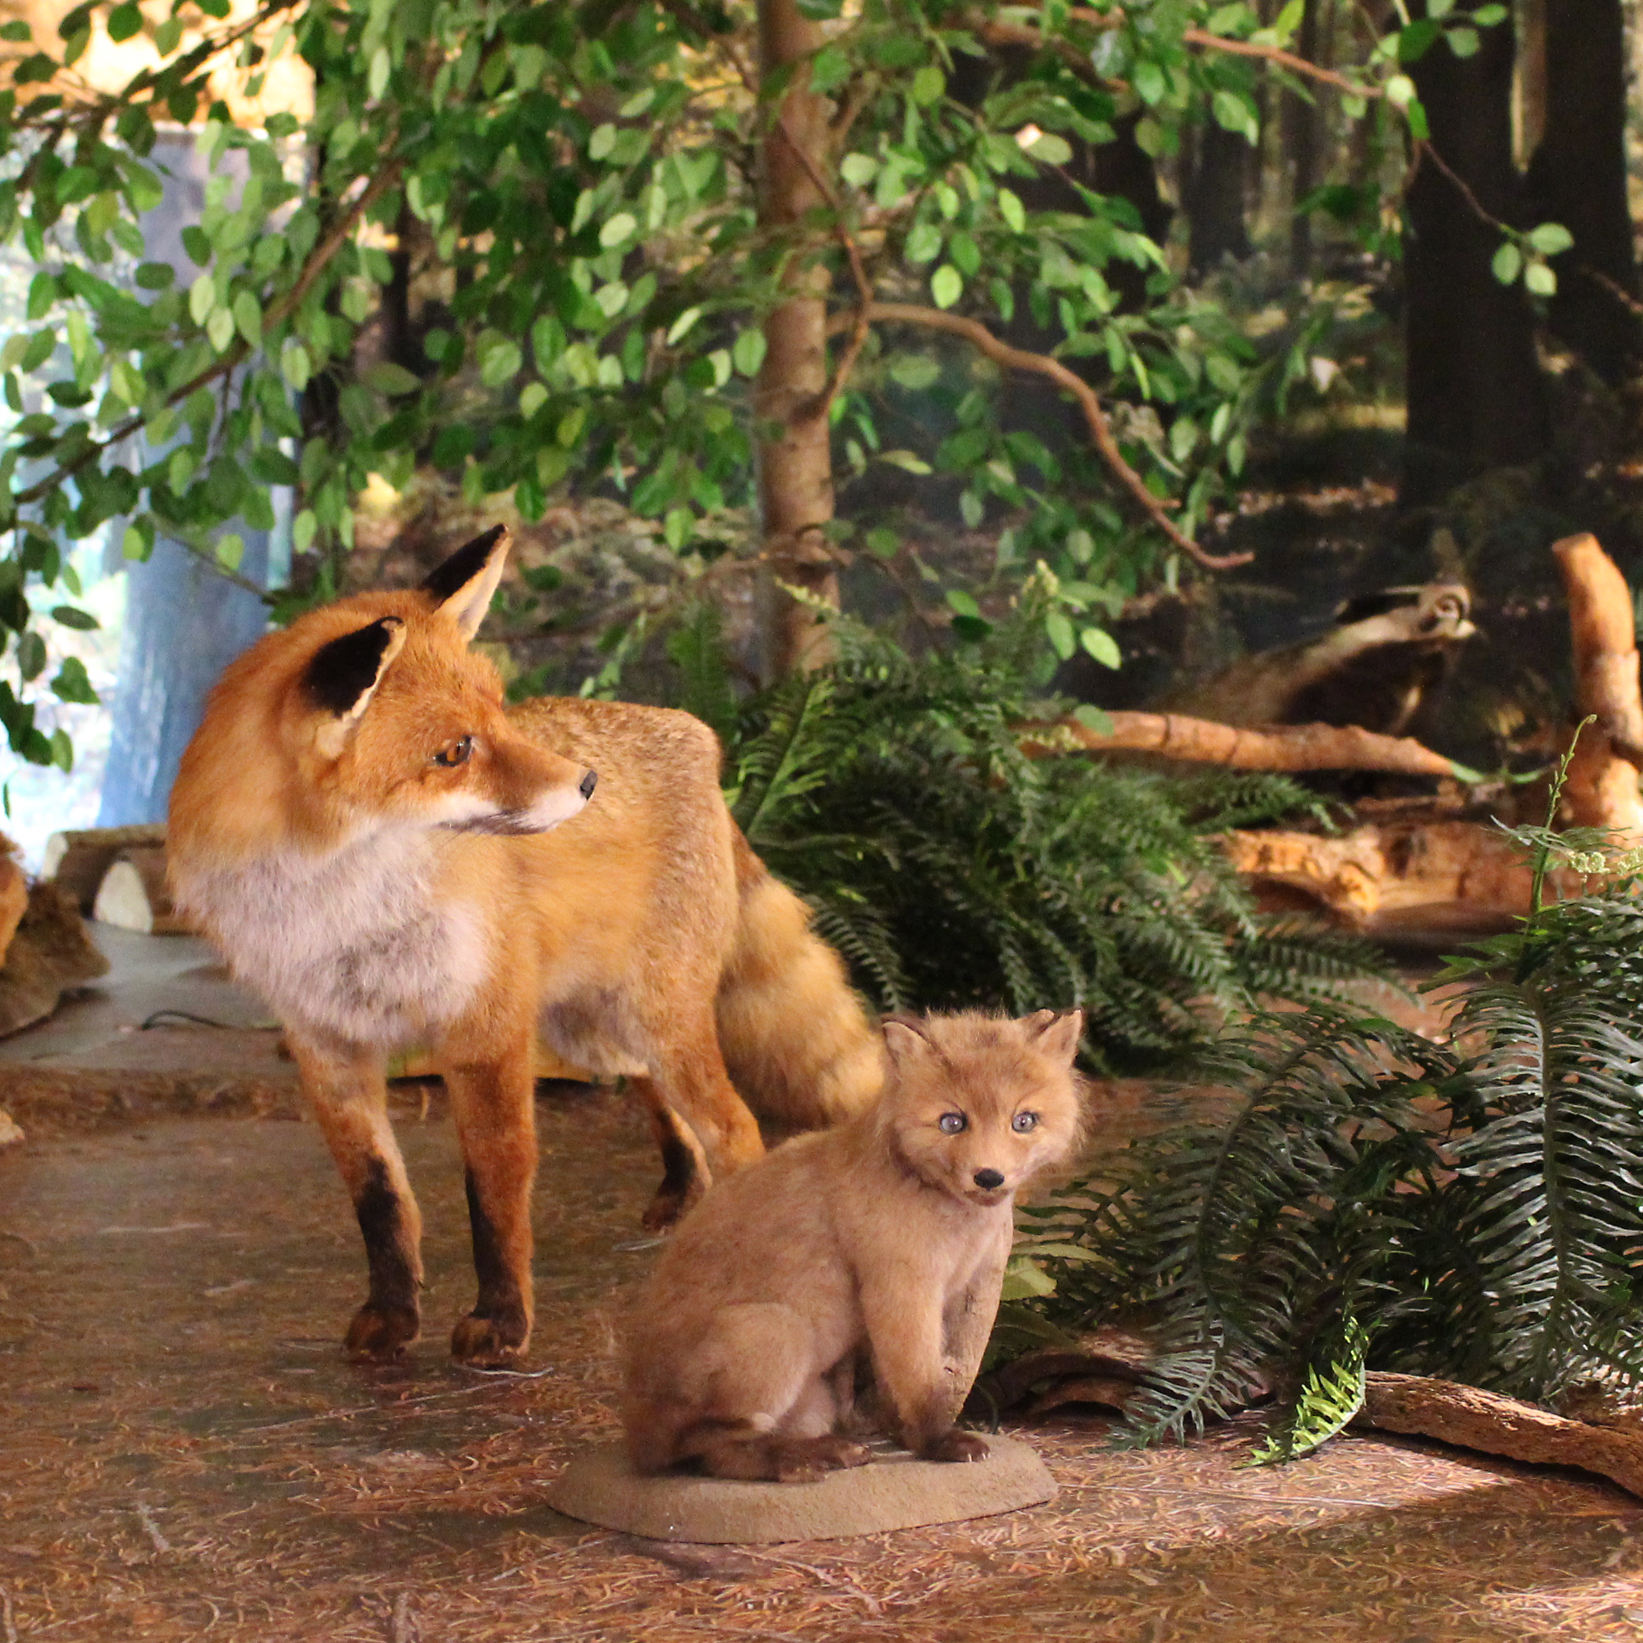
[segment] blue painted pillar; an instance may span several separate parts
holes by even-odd
[[[150,559],[127,567],[129,585],[107,764],[102,784],[98,825],[107,826],[163,820],[180,757],[200,719],[205,697],[225,666],[267,629],[267,607],[250,591],[227,580],[181,546],[160,539]],[[148,257],[170,263],[185,287],[198,271],[181,246],[181,230],[201,214],[208,171],[190,136],[162,138],[149,161],[165,174],[165,196],[143,223]],[[258,585],[267,585],[271,548],[280,572],[284,543],[242,526],[245,551],[239,574]],[[230,150],[221,163],[230,167],[238,156]],[[277,518],[290,511],[276,506]]]

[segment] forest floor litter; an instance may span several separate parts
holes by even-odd
[[[570,1521],[543,1504],[548,1485],[574,1452],[616,1435],[614,1337],[623,1302],[653,1256],[638,1223],[656,1172],[645,1123],[615,1092],[541,1087],[536,1340],[522,1372],[484,1373],[454,1367],[445,1340],[472,1287],[458,1153],[442,1094],[426,1084],[396,1090],[396,1115],[426,1220],[425,1336],[398,1365],[368,1369],[344,1361],[338,1340],[364,1285],[357,1231],[323,1143],[276,1077],[260,1105],[229,1092],[204,1115],[154,1097],[122,1116],[97,1099],[79,1124],[60,1099],[16,1111],[29,1139],[0,1151],[0,1640],[360,1639],[396,1643],[674,1643],[702,1637],[1004,1643],[1059,1635],[1124,1643],[1204,1639],[1262,1643],[1525,1643],[1531,1639],[1631,1640],[1643,1635],[1643,1502],[1582,1474],[1517,1466],[1427,1444],[1350,1434],[1288,1469],[1242,1466],[1261,1422],[1247,1417],[1183,1447],[1115,1449],[1110,1418],[1068,1411],[1008,1429],[1038,1447],[1061,1489],[1053,1504],[1002,1517],[846,1540],[736,1548],[642,1541]],[[1122,1099],[1106,1111],[1109,1126],[1140,1118]]]

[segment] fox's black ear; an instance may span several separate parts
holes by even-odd
[[[404,622],[398,617],[386,617],[327,643],[314,654],[303,673],[302,686],[312,707],[331,716],[322,722],[316,732],[316,746],[323,755],[334,758],[340,754],[350,732],[361,716],[387,668],[404,644]]]
[[[421,591],[428,595],[436,610],[451,617],[471,640],[488,610],[503,571],[511,539],[507,526],[498,525],[466,544],[434,570],[421,585]]]

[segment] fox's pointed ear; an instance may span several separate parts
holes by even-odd
[[[404,622],[396,617],[386,617],[323,645],[310,660],[303,674],[303,688],[312,707],[324,714],[315,735],[315,748],[324,758],[333,759],[339,757],[387,669],[406,641]]]
[[[1077,1053],[1083,1032],[1085,1017],[1081,1008],[1063,1012],[1042,1010],[1022,1019],[1019,1024],[1024,1030],[1030,1043],[1049,1059],[1071,1065]]]
[[[887,1018],[881,1023],[885,1046],[893,1065],[904,1065],[935,1054],[934,1047],[925,1035],[919,1022],[915,1018],[897,1016]]]
[[[499,525],[469,542],[439,566],[421,583],[421,591],[428,595],[437,611],[451,617],[469,640],[473,638],[485,616],[502,575],[511,538],[507,527]]]

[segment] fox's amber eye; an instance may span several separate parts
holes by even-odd
[[[457,767],[467,762],[472,752],[473,741],[471,736],[464,736],[457,739],[435,753],[431,760],[437,765],[448,768]]]
[[[1039,1121],[1039,1115],[1030,1111],[1016,1112],[1012,1119],[1012,1129],[1018,1133],[1027,1133],[1036,1127]]]
[[[938,1127],[942,1133],[950,1135],[959,1133],[967,1127],[967,1120],[964,1114],[960,1112],[952,1111],[941,1115],[938,1121]]]

